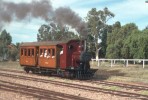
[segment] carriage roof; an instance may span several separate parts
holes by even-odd
[[[20,44],[20,46],[45,46],[56,45],[70,42],[71,41],[80,41],[78,40],[70,40],[66,41],[51,41],[37,42],[25,42]]]

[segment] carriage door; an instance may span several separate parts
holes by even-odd
[[[61,45],[60,48],[59,52],[60,51],[59,53],[60,57],[59,55],[59,59],[60,63],[59,61],[60,67],[61,69],[65,69],[66,67],[66,50],[65,45]]]
[[[55,46],[43,46],[45,47],[40,47],[39,53],[40,51],[39,60],[39,66],[41,67],[54,68],[56,67],[56,50]]]

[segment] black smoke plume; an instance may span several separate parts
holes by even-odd
[[[51,11],[53,11],[50,1],[46,0],[37,1],[33,0],[32,2],[28,3],[19,3],[7,2],[0,0],[0,25],[2,28],[3,24],[1,23],[10,23],[14,20],[18,20],[19,21],[24,20],[28,18],[30,19],[31,18],[40,18],[46,21],[48,20],[50,14],[51,16],[53,12]]]
[[[18,3],[8,2],[0,0],[0,30],[6,23],[10,23],[15,20],[19,21],[28,19],[36,18],[40,18],[46,21],[49,21],[49,24],[51,21],[57,24],[58,26],[63,27],[67,25],[71,26],[71,27],[76,29],[79,33],[86,33],[86,27],[87,27],[84,21],[82,21],[81,17],[77,16],[79,15],[77,14],[68,7],[60,7],[54,10],[53,9],[52,5],[50,1],[51,0],[33,0],[29,3]]]
[[[58,25],[63,27],[64,25],[68,25],[72,27],[73,28],[74,28],[80,33],[85,33],[86,31],[86,27],[87,27],[85,22],[81,20],[83,19],[77,15],[79,14],[77,14],[68,7],[58,7],[60,8],[56,9],[54,13],[55,13],[54,16],[54,20],[57,24],[58,22]]]

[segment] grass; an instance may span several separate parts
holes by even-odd
[[[15,69],[20,70],[22,70],[22,68],[19,63],[19,62],[6,61],[4,62],[0,62],[0,68]]]
[[[98,67],[96,67],[97,66],[97,62],[93,62],[93,65],[91,61],[91,66],[93,69],[95,65],[95,68],[96,68],[99,70],[95,73],[94,78],[95,78],[99,80],[117,81],[118,83],[118,81],[123,82],[129,82],[140,83],[144,83],[148,84],[148,67],[146,64],[145,68],[142,68],[142,65],[133,65],[135,66],[129,65],[131,66],[126,67],[122,64],[121,63],[117,64],[117,66],[114,65],[113,67],[110,67],[110,63],[106,62],[105,62]]]
[[[123,89],[117,86],[109,86],[107,87],[107,86],[102,88],[111,90],[115,91],[119,91]]]
[[[95,73],[94,78],[98,80],[116,81],[119,82],[119,81],[121,82],[125,82],[140,83],[148,84],[148,67],[142,68],[142,66],[140,65],[135,66],[123,67],[123,65],[122,64],[117,66],[110,67],[108,62],[106,65],[105,63],[103,64],[102,65],[98,67],[94,67],[98,69],[99,70]],[[0,62],[0,68],[4,68],[15,69],[22,70],[22,68],[19,64],[19,62],[13,62],[9,61],[11,62]],[[92,63],[91,64],[92,66]]]
[[[139,94],[148,95],[148,91],[143,91]]]

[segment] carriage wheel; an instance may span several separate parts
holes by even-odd
[[[30,69],[26,67],[25,66],[24,71],[27,73],[29,73]]]

